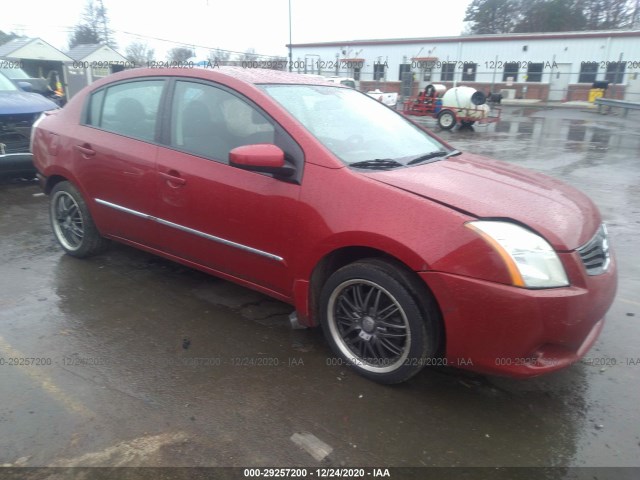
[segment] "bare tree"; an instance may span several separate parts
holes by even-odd
[[[220,49],[221,48],[216,48],[209,51],[209,62],[216,63],[221,65],[225,65],[230,59],[231,55],[229,51]]]
[[[169,61],[176,62],[184,62],[195,55],[192,49],[181,47],[176,47],[170,50],[167,57]]]
[[[244,62],[254,61],[258,59],[259,57],[256,53],[254,48],[248,48],[245,52],[245,53],[239,56],[239,61]]]
[[[146,43],[137,41],[130,44],[126,47],[126,58],[132,63],[136,66],[142,66],[152,61],[155,53],[154,49],[150,49]]]

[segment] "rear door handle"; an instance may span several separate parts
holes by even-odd
[[[163,172],[159,172],[159,175],[163,178],[172,186],[180,186],[186,184],[186,180],[180,176],[178,172],[174,170],[170,170],[168,173]]]
[[[79,151],[80,151],[83,156],[83,157],[87,158],[95,155],[96,154],[95,150],[92,149],[90,145],[85,143],[86,144],[80,145],[75,145],[75,148]]]

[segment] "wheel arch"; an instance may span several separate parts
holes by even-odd
[[[433,320],[437,323],[438,331],[438,354],[442,354],[445,344],[445,331],[442,314],[438,301],[433,292],[429,287],[408,264],[387,252],[376,248],[365,246],[343,246],[325,254],[316,264],[309,278],[308,295],[308,307],[309,317],[307,323],[311,326],[318,326],[319,320],[320,296],[324,285],[331,275],[342,267],[355,262],[365,260],[384,262],[395,267],[398,275],[410,289],[413,295],[425,315],[427,299],[432,299],[433,306],[438,313],[438,318]]]
[[[58,174],[54,174],[54,175],[48,177],[44,186],[44,193],[48,195],[49,195],[55,186],[59,183],[65,181],[70,181],[67,177]]]

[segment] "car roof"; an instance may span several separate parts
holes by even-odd
[[[260,84],[267,84],[271,83],[284,84],[302,84],[325,85],[328,83],[325,77],[278,70],[258,68],[246,68],[230,66],[223,66],[214,68],[221,73],[238,79],[247,83]]]
[[[203,67],[195,66],[188,68],[140,68],[130,69],[110,75],[92,84],[92,90],[108,83],[141,77],[166,76],[180,76],[221,81],[231,84],[240,83],[252,85],[271,84],[295,84],[318,85],[345,88],[340,85],[333,84],[324,78],[284,71],[261,68],[246,68],[235,66],[216,66]]]

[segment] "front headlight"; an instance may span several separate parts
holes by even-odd
[[[478,233],[501,257],[510,273],[513,285],[530,288],[541,288],[560,287],[569,285],[565,271],[557,255],[549,243],[538,235],[516,224],[502,221],[480,221],[467,222],[465,225]]]

